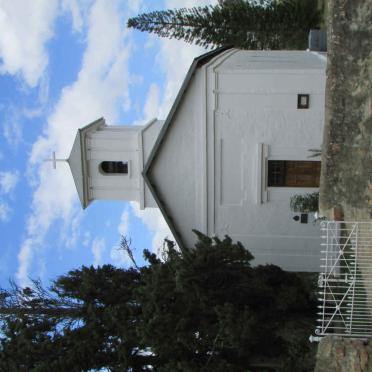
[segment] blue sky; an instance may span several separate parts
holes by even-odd
[[[107,124],[142,124],[152,118],[165,118],[193,58],[204,51],[181,41],[160,39],[154,36],[127,29],[125,25],[128,17],[151,10],[204,5],[215,1],[179,0],[109,0],[37,0],[33,1],[5,0],[0,2],[0,224],[1,234],[0,257],[0,286],[6,287],[9,277],[26,286],[31,278],[40,278],[46,283],[57,276],[82,265],[98,265],[109,263],[121,266],[129,265],[124,253],[117,250],[121,233],[130,237],[139,261],[144,247],[157,252],[162,246],[162,239],[171,235],[158,210],[140,210],[137,204],[123,201],[111,202],[96,201],[83,211],[78,201],[76,190],[67,164],[59,163],[55,171],[45,160],[54,150],[59,158],[68,157],[77,129],[104,115]]]

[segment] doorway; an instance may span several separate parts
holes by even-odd
[[[319,187],[321,163],[320,161],[298,161],[276,160],[268,160],[268,187],[288,187],[315,188]]]

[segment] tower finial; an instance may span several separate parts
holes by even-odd
[[[57,159],[54,151],[53,150],[52,157],[51,159],[46,159],[46,161],[51,161],[53,165],[53,168],[56,169],[56,163],[59,162],[68,162],[68,159]]]

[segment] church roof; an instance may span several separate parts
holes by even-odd
[[[226,50],[231,49],[231,47],[222,47],[211,51],[210,51],[200,56],[195,58],[187,74],[179,92],[168,115],[150,154],[143,171],[143,177],[161,211],[177,242],[180,247],[184,246],[180,234],[177,230],[171,216],[166,207],[164,202],[160,199],[155,186],[152,181],[150,171],[156,157],[160,151],[161,145],[171,126],[176,113],[187,89],[197,69]]]
[[[87,132],[94,129],[106,124],[105,123],[105,119],[101,118],[80,129],[79,128],[77,133],[71,150],[70,155],[67,161],[70,167],[71,171],[78,194],[81,204],[84,209],[88,206],[90,202],[88,194],[87,171],[85,143],[84,139]]]

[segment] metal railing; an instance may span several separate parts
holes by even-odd
[[[319,276],[319,299],[320,303],[317,322],[318,324],[315,332],[317,336],[334,335],[358,338],[372,337],[372,222],[355,222],[323,221],[321,225],[322,239],[322,253],[321,264],[322,272]]]

